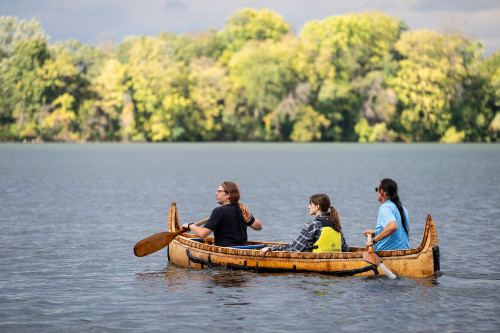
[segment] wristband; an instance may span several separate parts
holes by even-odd
[[[190,226],[194,223],[188,223],[188,230],[190,230]]]
[[[373,237],[372,242],[374,244],[375,244],[379,241],[376,241]]]

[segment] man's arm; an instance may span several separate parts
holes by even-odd
[[[194,224],[190,224],[189,229],[188,227],[188,223],[186,223],[182,225],[182,228],[187,228],[197,236],[202,238],[206,237],[212,233],[212,230],[204,227],[197,226]]]
[[[262,225],[261,221],[258,219],[254,217],[255,221],[250,225],[251,228],[258,231],[259,230],[261,230],[263,226]]]
[[[398,229],[398,225],[396,221],[390,221],[386,226],[379,234],[373,237],[371,242],[367,241],[365,245],[368,247],[368,246],[372,246],[376,243],[372,241],[374,241],[378,242],[385,238],[390,236],[391,235]],[[375,237],[377,238],[375,241]]]

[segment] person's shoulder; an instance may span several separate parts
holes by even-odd
[[[386,200],[383,205],[392,206],[396,204],[392,201],[393,200],[388,199],[390,200]]]
[[[213,209],[213,212],[222,212],[230,210],[235,210],[233,209],[237,208],[237,205],[233,204],[225,204],[227,205],[222,205],[217,207]]]
[[[387,214],[394,214],[394,213],[397,209],[396,205],[390,201],[389,200],[387,201],[379,207],[379,213],[386,215]]]
[[[212,211],[213,213],[216,212],[220,211],[221,210],[223,206],[219,206],[215,207]]]
[[[223,214],[223,213],[225,210],[223,205],[215,207],[212,211],[212,215],[218,215]]]
[[[392,209],[396,208],[397,209],[395,202],[394,204],[391,200],[387,200],[384,202],[385,203],[381,205],[379,209]]]
[[[321,227],[322,224],[320,220],[316,219],[313,220],[308,222],[304,224],[304,229],[312,229],[319,226]]]
[[[388,201],[384,202],[381,206],[379,206],[378,210],[381,211],[389,209],[390,207],[388,203]]]

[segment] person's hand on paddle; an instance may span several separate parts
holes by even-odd
[[[371,241],[367,241],[365,244],[365,245],[367,248],[372,247],[376,244]]]
[[[363,232],[363,233],[365,237],[368,237],[368,235],[372,235],[371,236],[367,242],[366,241],[365,245],[367,248],[374,245],[374,244],[371,240],[375,235],[375,230],[369,229],[368,229]]]
[[[366,238],[368,235],[369,234],[373,235],[372,236],[372,238],[375,234],[375,230],[369,229],[368,229],[363,232],[363,233]]]
[[[185,223],[181,226],[181,230],[187,230],[187,232],[191,232],[195,235],[199,237],[203,238],[209,235],[212,231],[211,229],[206,229],[208,228],[201,227],[197,224],[193,223]]]
[[[265,256],[266,252],[270,251],[269,250],[269,248],[267,247],[263,247],[265,248],[260,249],[260,254],[263,258]]]

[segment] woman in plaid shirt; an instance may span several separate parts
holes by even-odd
[[[341,248],[342,252],[348,252],[349,248],[341,231],[341,225],[338,213],[334,206],[330,205],[330,198],[325,194],[315,194],[309,198],[309,205],[308,207],[310,215],[314,215],[317,217],[314,220],[305,224],[298,237],[294,242],[283,245],[271,245],[260,250],[261,256],[265,256],[265,253],[269,251],[294,251],[298,252],[311,251],[321,235],[322,229],[324,224],[330,221],[333,225],[333,229],[341,234]]]

